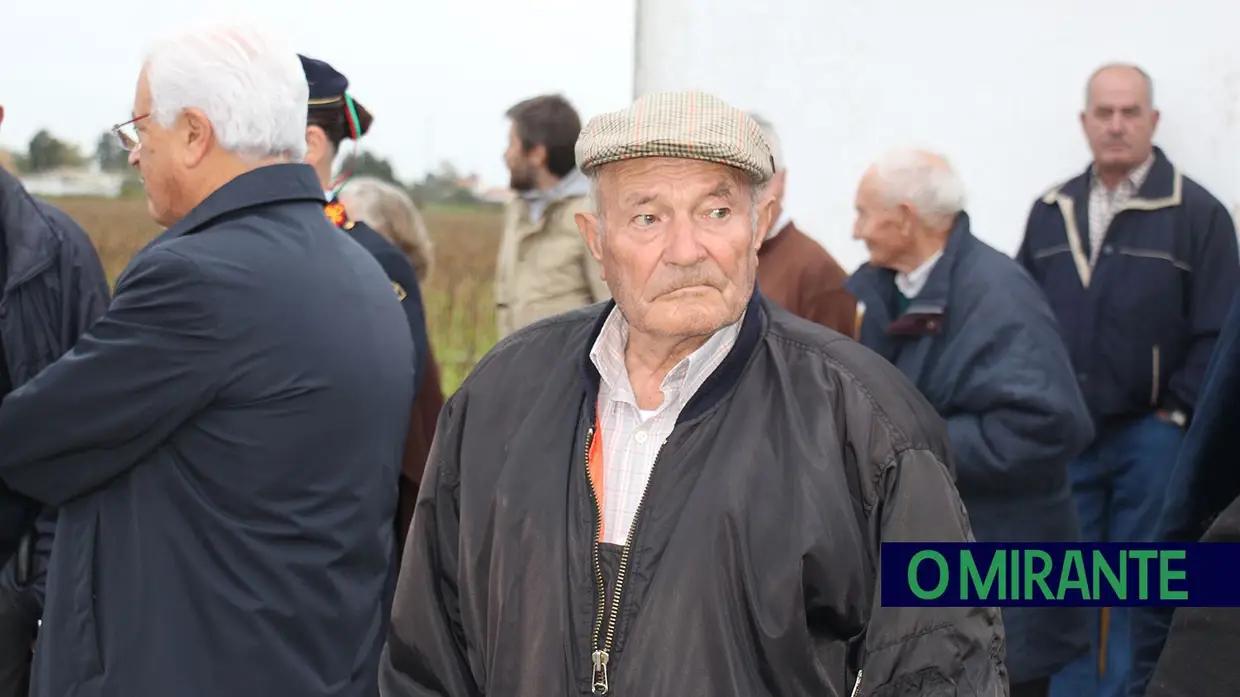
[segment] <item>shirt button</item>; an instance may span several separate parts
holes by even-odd
[[[647,440],[648,436],[645,431],[638,431],[635,436],[635,440],[639,443],[643,443]]]

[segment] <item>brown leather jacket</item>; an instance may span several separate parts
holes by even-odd
[[[843,286],[849,275],[820,244],[799,230],[794,223],[789,222],[774,236],[765,240],[759,252],[758,285],[763,295],[794,314],[827,327],[850,337],[855,337],[857,328],[857,301]]]

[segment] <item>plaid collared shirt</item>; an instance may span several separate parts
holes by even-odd
[[[1136,194],[1148,175],[1154,161],[1152,153],[1146,161],[1131,171],[1114,190],[1109,190],[1101,180],[1095,171],[1091,177],[1089,201],[1088,205],[1090,245],[1090,266],[1095,266],[1108,229],[1114,217]]]
[[[672,431],[682,410],[705,381],[718,367],[734,345],[743,319],[718,331],[694,352],[679,362],[665,377],[661,385],[664,400],[656,410],[645,412],[639,409],[629,378],[624,356],[629,332],[628,324],[618,308],[613,308],[591,350],[589,357],[601,374],[598,409],[603,461],[603,542],[621,545],[625,543],[659,452]]]

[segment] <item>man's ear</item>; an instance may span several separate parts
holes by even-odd
[[[210,121],[202,110],[195,108],[185,109],[178,120],[176,131],[183,140],[185,146],[184,163],[187,168],[192,168],[200,164],[210,151],[215,141],[214,129]]]
[[[593,258],[602,266],[602,255],[601,241],[602,227],[601,222],[596,214],[579,212],[574,215],[574,219],[583,238]],[[601,274],[605,281],[605,269]]]
[[[755,251],[759,250],[767,236],[767,234],[773,224],[774,208],[775,199],[769,191],[762,194],[758,200],[757,223],[754,232],[754,238],[752,246]]]
[[[901,232],[904,237],[908,237],[912,235],[917,217],[917,212],[912,206],[907,203],[900,203],[897,209],[900,214],[900,226]]]
[[[548,159],[546,146],[542,144],[537,144],[530,148],[526,153],[529,162],[534,168],[545,167]]]
[[[4,109],[2,105],[0,105],[0,124],[2,124],[4,117]]]

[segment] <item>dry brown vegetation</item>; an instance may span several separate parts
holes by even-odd
[[[434,271],[422,290],[426,307],[428,331],[441,371],[445,393],[454,391],[474,364],[495,343],[496,329],[493,289],[494,267],[502,219],[498,213],[486,210],[429,208],[423,213],[435,245]],[[114,282],[134,254],[158,234],[159,228],[148,217],[144,199],[63,198],[50,200],[75,219],[90,235],[99,253],[110,282]]]

